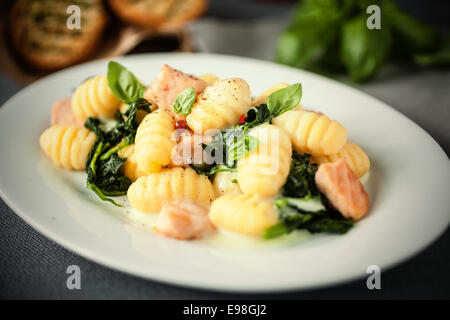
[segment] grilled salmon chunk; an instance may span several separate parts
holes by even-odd
[[[369,208],[369,197],[360,181],[344,159],[341,159],[335,162],[321,164],[315,175],[315,181],[318,188],[327,198],[333,207],[339,211],[345,218],[352,218],[355,220],[359,220],[365,216]]]
[[[202,80],[172,68],[165,64],[161,69],[159,74],[147,89],[144,95],[145,99],[157,105],[159,109],[163,109],[168,112],[177,120],[184,120],[185,117],[175,113],[172,109],[172,106],[177,96],[183,91],[193,86],[197,94],[203,92],[206,86],[206,82]]]

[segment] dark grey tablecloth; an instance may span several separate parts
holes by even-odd
[[[450,298],[450,231],[446,232],[438,241],[416,257],[391,270],[382,273],[382,290],[370,291],[366,288],[365,280],[356,281],[345,285],[319,290],[271,295],[239,295],[189,289],[159,283],[138,278],[118,272],[89,261],[65,249],[38,233],[16,216],[4,202],[0,199],[0,298],[64,298],[68,299],[87,298],[177,299],[244,298],[409,298]],[[412,119],[432,135],[448,155],[450,151],[450,72],[428,71],[409,66],[390,66],[374,81],[358,88],[382,100]],[[286,16],[281,16],[257,22],[219,23],[213,20],[200,22],[190,28],[196,32],[195,41],[200,50],[248,56],[264,59],[271,59],[276,36],[286,23]],[[82,290],[68,290],[66,286],[66,268],[70,265],[78,265],[82,273]],[[1,104],[21,87],[0,73],[0,102]],[[213,36],[219,33],[221,37]],[[255,39],[251,42],[245,40]]]

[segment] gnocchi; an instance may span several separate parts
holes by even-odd
[[[139,169],[146,174],[153,173],[161,171],[162,167],[168,165],[171,161],[171,153],[176,144],[176,141],[174,135],[174,121],[170,114],[164,111],[158,110],[145,116],[138,128],[135,139],[135,152],[137,164]]]
[[[145,175],[138,167],[135,154],[135,144],[132,144],[119,151],[118,154],[120,157],[125,158],[127,159],[121,168],[121,172],[126,176],[133,182],[138,178]]]
[[[370,167],[370,161],[366,153],[357,145],[351,142],[347,141],[338,153],[333,155],[313,157],[311,158],[311,162],[321,164],[323,163],[334,162],[341,158],[345,159],[345,160],[354,173],[359,177],[361,177],[369,171]]]
[[[237,166],[238,169],[237,178],[239,186],[243,193],[250,194],[258,194],[264,197],[270,197],[276,195],[284,184],[289,173],[292,151],[292,146],[289,138],[286,133],[274,126],[269,124],[263,124],[251,130],[248,134],[258,139],[259,143],[256,149],[248,153],[238,161]]]
[[[205,91],[198,96],[197,102],[193,107],[190,114],[186,117],[186,121],[190,129],[197,133],[204,132],[211,129],[222,129],[228,127],[237,123],[241,115],[246,113],[251,106],[251,95],[249,86],[243,79],[237,78],[217,80],[213,85],[206,87]]]
[[[85,164],[88,156],[96,140],[96,135],[84,127],[60,125],[53,125],[43,132],[40,137],[40,145],[42,149],[55,165],[68,170],[81,170],[85,169]]]
[[[277,223],[279,219],[278,214],[273,203],[257,195],[242,194],[238,195],[225,195],[218,198],[212,204],[209,215],[212,222],[217,228],[233,232],[251,236],[258,236],[267,228]]]
[[[158,173],[153,173],[139,178],[129,187],[127,195],[130,202],[136,210],[147,213],[158,213],[164,205],[170,202],[183,199],[196,201],[202,205],[209,206],[214,198],[214,191],[211,183],[206,176],[197,174],[193,169],[189,168],[173,167],[175,168],[165,169]]]
[[[225,171],[226,172],[218,172],[215,176],[213,182],[213,186],[216,197],[229,194],[241,194],[242,192],[239,187],[237,180],[237,173],[233,172],[229,172]]]
[[[295,150],[299,153],[308,153],[314,156],[320,156],[336,154],[344,145],[347,139],[347,133],[345,128],[338,122],[334,120],[330,120],[327,116],[318,114],[312,111],[294,110],[290,110],[273,119],[273,124],[282,129],[288,134]]]
[[[213,85],[219,78],[216,76],[212,74],[207,73],[200,76],[199,79],[205,81],[206,85],[209,86]]]
[[[84,121],[89,117],[112,118],[119,109],[121,102],[112,92],[109,87],[106,76],[96,76],[86,80],[77,88],[72,97],[71,103],[73,112],[77,118]]]

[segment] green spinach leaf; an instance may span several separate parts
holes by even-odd
[[[317,170],[317,165],[310,163],[310,156],[306,154],[301,155],[294,152],[292,157],[290,171],[287,180],[274,204],[279,212],[280,221],[275,225],[264,230],[261,236],[266,239],[271,239],[291,232],[297,229],[305,229],[312,233],[322,232],[327,233],[336,233],[341,234],[347,232],[353,225],[352,219],[344,219],[341,214],[329,206],[328,202],[324,196],[320,193],[315,184],[314,177]]]
[[[303,225],[304,229],[305,229],[312,233],[323,233],[340,234],[344,234],[350,230],[354,225],[354,221],[351,219],[346,219],[341,217],[337,218],[324,217],[312,220]]]
[[[315,174],[318,168],[317,164],[311,163],[310,160],[310,155],[306,154],[302,155],[294,152],[292,156],[291,162],[290,171],[285,184],[282,191],[282,195],[285,197],[298,198],[302,198],[306,197],[310,198],[318,196],[319,192],[316,186],[314,179]]]

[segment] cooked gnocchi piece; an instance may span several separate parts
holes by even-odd
[[[222,129],[228,127],[237,123],[241,115],[246,113],[251,106],[251,95],[249,85],[243,79],[237,78],[217,80],[213,85],[206,87],[205,91],[197,97],[197,102],[193,107],[190,114],[186,117],[186,121],[190,129],[197,133],[201,133],[211,129]]]
[[[204,74],[199,77],[202,80],[206,82],[207,86],[209,86],[213,85],[219,78],[213,74],[207,73],[208,74]]]
[[[89,117],[112,118],[119,109],[121,102],[113,93],[109,88],[106,76],[96,76],[88,79],[79,86],[73,94],[71,102],[73,112],[77,118],[84,122]]]
[[[85,165],[88,155],[92,148],[96,140],[96,136],[94,133],[83,127],[77,126],[53,125],[45,130],[40,137],[40,145],[42,149],[55,165],[68,170],[81,170],[85,169]]]
[[[212,204],[209,215],[212,222],[217,228],[242,234],[252,236],[258,236],[267,228],[277,223],[279,219],[278,214],[273,203],[269,200],[267,200],[258,195],[241,194],[237,195],[225,195],[216,199]]]
[[[146,174],[159,172],[163,166],[167,166],[171,161],[171,153],[176,144],[176,141],[174,135],[174,121],[171,115],[160,109],[145,116],[138,128],[135,139],[135,152],[137,164],[139,169]]]
[[[139,178],[129,187],[127,195],[129,200],[135,209],[142,212],[149,213],[158,213],[162,208],[166,204],[173,201],[186,199],[196,201],[205,206],[209,206],[215,197],[211,182],[206,176],[197,174],[193,169],[189,168],[174,167],[176,168],[165,169],[158,173],[153,173]]]
[[[119,151],[118,154],[121,157],[126,159],[125,163],[123,164],[121,168],[121,172],[126,176],[133,182],[138,178],[145,175],[145,173],[139,169],[137,163],[135,153],[135,144],[132,144]]]
[[[225,171],[227,172],[219,172],[214,176],[213,185],[214,190],[216,197],[224,195],[233,194],[241,194],[242,192],[239,187],[237,180],[237,173],[231,172]]]
[[[338,122],[334,120],[330,120],[327,116],[310,111],[296,110],[290,110],[273,119],[273,124],[282,129],[288,134],[295,150],[299,153],[307,153],[315,156],[319,156],[336,154],[344,145],[347,139],[347,133],[345,128]]]
[[[369,171],[370,167],[370,161],[366,153],[357,145],[351,142],[347,141],[344,146],[340,149],[338,153],[333,155],[312,157],[311,161],[315,163],[321,164],[323,163],[334,162],[341,158],[345,159],[345,160],[349,166],[358,177],[362,177],[364,175]]]
[[[237,178],[239,186],[243,193],[250,194],[257,194],[266,197],[275,196],[279,191],[286,181],[289,171],[292,153],[292,146],[289,138],[286,133],[274,126],[269,124],[263,124],[251,130],[248,135],[257,138],[259,143],[256,149],[248,153],[238,161],[237,166],[238,169]]]

